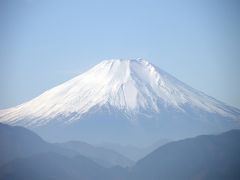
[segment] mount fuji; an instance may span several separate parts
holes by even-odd
[[[32,100],[12,108],[0,110],[0,122],[13,125],[18,125],[27,127],[37,132],[42,136],[50,140],[58,141],[67,140],[83,140],[94,143],[105,142],[112,142],[124,144],[130,144],[145,145],[159,140],[161,137],[173,139],[178,139],[203,134],[220,132],[235,128],[240,128],[240,110],[225,104],[185,84],[169,74],[145,60],[141,59],[133,60],[126,60],[115,59],[103,61],[86,72],[64,83],[45,92]]]

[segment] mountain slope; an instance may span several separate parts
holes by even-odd
[[[105,168],[96,163],[94,157],[88,158],[81,154],[87,154],[88,149],[84,149],[83,146],[78,146],[78,151],[72,151],[70,148],[66,149],[56,145],[48,143],[41,139],[39,136],[27,129],[22,127],[15,127],[3,124],[0,123],[0,177],[1,180],[16,180],[21,179],[30,180],[34,179],[57,180],[66,179],[73,180],[77,179],[94,180],[113,180],[113,179],[117,180],[126,174],[125,170],[120,167],[109,168]],[[104,158],[107,163],[109,158],[106,153],[109,152],[107,149]],[[92,153],[96,153],[96,158],[98,152],[96,148]],[[116,161],[115,164],[110,164],[115,166],[120,162]],[[114,158],[118,158],[117,153],[116,153]],[[109,167],[110,163],[108,163]]]
[[[50,151],[53,148],[49,145],[38,136],[34,133],[22,127],[15,127],[3,124],[0,123],[0,146],[1,144],[0,153],[0,166],[5,163],[10,161],[16,158],[25,157],[42,152]]]
[[[161,146],[162,146],[172,141],[173,140],[167,139],[161,139],[156,142],[150,145],[151,146],[143,147],[138,147],[130,145],[126,145],[124,146],[119,144],[109,143],[103,143],[98,145],[98,147],[101,147],[113,150],[116,152],[118,152],[123,155],[130,159],[131,159],[136,162],[137,161],[141,159]]]
[[[116,151],[111,150],[103,147],[96,147],[87,143],[78,141],[72,141],[68,142],[55,144],[61,147],[75,151],[84,156],[87,157],[101,165],[105,167],[111,167],[115,166],[128,167],[134,164],[134,162],[127,158],[122,155]]]
[[[188,179],[195,180],[236,180],[240,179],[240,173],[239,169],[240,165],[240,158],[239,154],[240,150],[240,130],[233,130],[228,132],[217,135],[205,135],[170,143],[163,146],[154,151],[138,162],[132,168],[126,169],[118,167],[112,168],[103,168],[87,158],[82,156],[68,157],[55,153],[51,152],[35,154],[31,156],[13,160],[0,167],[0,179],[6,180],[29,179],[61,180],[62,179],[75,180],[79,179],[94,180],[147,180],[157,180],[161,179],[174,180],[184,180]]]
[[[89,142],[100,142],[105,141],[124,143],[152,143],[162,137],[173,139],[187,137],[204,133],[218,132],[240,127],[240,110],[229,106],[194,89],[188,86],[167,73],[144,60],[108,60],[100,63],[92,68],[88,71],[60,85],[45,92],[41,95],[30,101],[10,109],[0,110],[0,122],[11,124],[23,125],[35,130],[45,137],[56,140],[83,140]],[[124,136],[121,132],[125,132]]]
[[[22,127],[5,125],[0,123],[0,166],[17,158],[24,158],[41,153],[47,153],[51,152],[68,157],[73,157],[81,155],[88,158],[92,160],[96,163],[100,165],[109,167],[118,166],[129,166],[133,164],[133,162],[118,153],[114,152],[114,151],[102,148],[96,148],[89,144],[78,142],[74,143],[68,142],[69,143],[55,144],[49,143],[40,138],[38,135],[27,129]]]
[[[187,139],[170,143],[159,148],[141,160],[135,165],[131,171],[130,180],[144,180],[146,179],[151,180],[165,179],[172,180],[186,180],[184,179],[199,180],[203,179],[206,180],[218,180],[222,179],[235,180],[240,179],[240,158],[239,154],[240,150],[240,130],[234,130],[218,135],[205,135],[189,139]]]
[[[0,168],[0,180],[17,180],[21,179],[30,180],[34,179],[35,180],[67,180],[65,179],[72,180],[77,180],[81,179],[90,180],[102,180],[111,179],[108,171],[104,168],[96,164],[92,161],[86,158],[79,156],[72,158],[61,155],[54,153],[41,153],[33,156],[22,159],[17,159],[7,164]]]

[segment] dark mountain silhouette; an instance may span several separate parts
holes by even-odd
[[[240,180],[240,130],[233,130],[217,135],[205,135],[169,143],[160,147],[139,161],[132,168],[123,168],[119,167],[107,168],[99,165],[95,161],[81,155],[74,154],[75,152],[64,148],[57,151],[53,151],[56,145],[51,146],[34,133],[23,128],[6,126],[1,124],[0,129],[1,139],[1,153],[0,160],[5,163],[0,168],[0,180],[17,180],[21,179],[28,180],[66,180],[131,180],[219,180]],[[44,149],[44,153],[39,151]]]
[[[74,157],[72,156],[82,155],[87,157],[93,160],[99,164],[105,166],[110,167],[118,165],[128,166],[133,164],[133,162],[129,160],[120,154],[113,151],[114,150],[109,150],[102,148],[95,148],[87,143],[75,142],[71,142],[59,144],[52,144],[45,141],[40,137],[36,134],[29,130],[25,128],[17,126],[11,126],[0,123],[0,142],[1,146],[0,151],[0,166],[7,162],[8,162],[17,158],[22,158],[30,156],[36,154],[46,152],[53,152],[64,155],[68,157]]]
[[[82,156],[78,156],[73,158],[68,157],[54,153],[42,153],[44,154],[39,154],[23,159],[18,159],[11,162],[3,166],[0,170],[0,179],[3,180],[21,180],[19,179],[26,180],[102,180],[113,179],[111,173],[108,173],[108,170],[98,165],[92,161]]]
[[[48,151],[53,147],[47,143],[43,140],[37,135],[31,131],[26,129],[26,128],[15,126],[11,126],[3,124],[0,124],[0,142],[1,146],[0,151],[0,165],[1,165],[16,158],[29,156],[38,153]]]
[[[159,148],[141,160],[135,165],[131,171],[131,180],[157,180],[161,179],[174,180],[187,180],[185,179],[197,180],[201,179],[208,180],[218,180],[223,179],[234,180],[240,179],[240,130],[234,130],[218,135],[205,135],[183,140],[170,143]]]

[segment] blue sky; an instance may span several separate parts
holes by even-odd
[[[0,36],[0,81],[1,85],[0,94],[0,109],[17,105],[35,97],[44,91],[69,79],[83,72],[94,65],[105,59],[118,58],[144,58],[168,72],[189,85],[233,106],[240,108],[240,70],[240,1],[234,0],[168,0],[164,1],[156,0],[135,1],[125,0],[118,1],[110,0],[95,1],[53,0],[1,0],[1,16],[0,21],[1,25]]]

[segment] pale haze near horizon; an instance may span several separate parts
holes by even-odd
[[[2,25],[0,32],[1,41],[0,62],[0,109],[16,106],[37,96],[47,90],[76,76],[105,59],[120,58],[130,59],[143,58],[171,74],[187,84],[230,105],[240,108],[240,85],[239,81],[240,53],[240,19],[239,12],[240,4],[237,0],[189,1],[120,1],[116,2],[110,1],[60,1],[52,0],[48,1],[22,0],[2,0],[3,15],[0,21]]]

